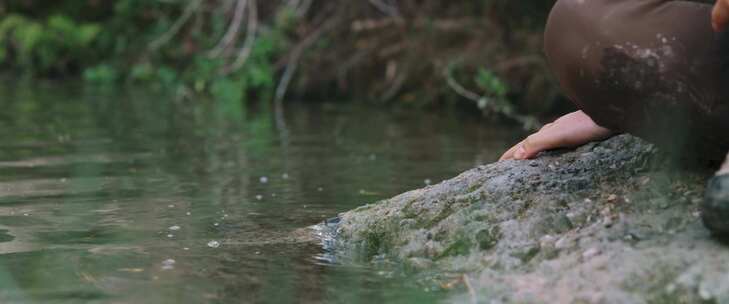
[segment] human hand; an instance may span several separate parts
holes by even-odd
[[[558,148],[567,148],[576,147],[594,141],[605,139],[613,135],[613,132],[596,124],[588,115],[581,111],[577,111],[563,116],[558,119],[554,122],[546,125],[536,133],[531,135],[507,151],[499,160],[509,160],[513,159],[520,160],[535,158],[540,152]]]
[[[712,12],[712,23],[713,29],[717,32],[723,31],[727,26],[729,22],[729,0],[717,0]]]

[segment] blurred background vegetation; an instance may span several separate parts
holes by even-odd
[[[395,0],[283,0],[271,1],[249,0],[61,0],[57,1],[11,0],[0,2],[0,69],[14,78],[82,79],[90,86],[141,85],[174,92],[181,99],[192,99],[203,94],[228,103],[297,100],[358,100],[385,105],[423,107],[457,106],[480,111],[487,116],[517,122],[529,129],[538,126],[538,119],[559,111],[568,104],[559,95],[541,54],[542,28],[553,1],[481,0],[477,1]]]

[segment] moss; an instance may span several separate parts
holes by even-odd
[[[537,245],[531,245],[533,246],[529,246],[523,250],[519,251],[513,253],[512,256],[517,258],[521,260],[523,263],[527,263],[531,260],[539,253],[541,248]]]
[[[403,218],[408,219],[413,219],[418,217],[419,213],[415,211],[415,207],[414,209],[413,206],[418,200],[419,199],[413,199],[409,201],[408,201],[402,209]]]
[[[438,214],[434,217],[428,220],[424,220],[421,224],[421,228],[431,228],[433,227],[448,217],[455,213],[454,206],[456,201],[448,201]]]
[[[475,238],[476,242],[479,246],[479,249],[484,250],[488,250],[494,247],[498,242],[502,236],[501,231],[499,226],[493,226],[493,227],[486,229],[481,230],[475,234]]]
[[[440,259],[451,256],[456,256],[467,255],[470,251],[470,250],[473,245],[471,241],[467,238],[463,236],[456,238],[454,242],[449,245],[443,252],[436,257],[436,259]]]
[[[373,231],[365,235],[365,254],[367,258],[369,258],[377,255],[383,253],[386,249],[389,242],[388,238],[386,233],[382,231]]]

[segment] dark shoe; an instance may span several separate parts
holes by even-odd
[[[724,237],[729,236],[729,174],[714,176],[708,182],[703,203],[701,207],[702,217],[704,224],[714,235]]]

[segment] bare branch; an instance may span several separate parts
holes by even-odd
[[[485,97],[478,94],[467,89],[460,84],[453,76],[451,72],[451,68],[449,67],[444,70],[444,75],[447,81],[448,86],[459,95],[474,102],[478,103],[482,103]]]
[[[318,40],[322,33],[327,31],[336,25],[339,20],[336,18],[331,18],[323,25],[309,35],[298,44],[290,54],[288,59],[286,68],[280,80],[275,93],[275,101],[278,102],[282,101],[285,95],[289,85],[298,67],[298,63],[306,48]]]
[[[245,38],[244,44],[239,51],[235,61],[234,61],[232,65],[227,68],[223,71],[224,74],[228,74],[241,68],[245,63],[249,57],[252,51],[256,38],[257,29],[258,25],[258,14],[257,9],[256,0],[249,0],[248,3],[248,10],[249,14],[248,19],[246,39]]]
[[[219,57],[222,53],[224,51],[230,47],[233,43],[238,34],[243,18],[246,6],[247,6],[247,0],[237,0],[234,15],[230,25],[227,31],[223,37],[219,42],[209,53],[209,57],[214,58]]]
[[[158,38],[149,44],[148,49],[150,52],[154,52],[169,42],[180,30],[187,22],[193,14],[198,8],[202,2],[202,0],[192,0],[187,6],[184,11],[182,15],[177,19],[170,29]]]
[[[381,0],[369,0],[370,3],[380,11],[384,14],[393,17],[398,17],[399,19],[400,15],[399,10],[394,6],[384,2]]]

